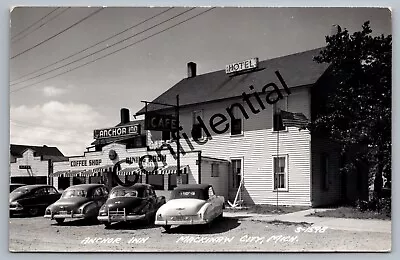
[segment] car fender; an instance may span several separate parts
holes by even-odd
[[[90,215],[93,214],[97,215],[98,208],[97,204],[93,201],[88,201],[90,202],[87,202],[81,205],[79,208],[82,208],[82,213],[86,215]],[[90,209],[85,212],[85,209],[89,208],[87,207],[91,207]]]
[[[211,208],[211,204],[212,203],[208,202],[204,204],[198,212],[198,214],[202,214],[202,218],[204,219],[208,219],[210,218],[212,213]]]

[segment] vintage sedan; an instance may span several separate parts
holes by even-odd
[[[9,205],[10,215],[19,214],[23,214],[27,213],[31,216],[36,216],[44,212],[45,208],[59,199],[61,195],[53,186],[39,184],[41,185],[25,185],[15,189],[9,194]]]
[[[115,222],[128,222],[141,220],[147,223],[147,224],[154,221],[156,212],[162,205],[166,203],[166,200],[164,196],[157,197],[155,192],[151,185],[138,183],[128,187],[118,186],[113,188],[110,193],[109,198],[99,211],[98,220],[106,226],[106,227]]]
[[[166,231],[170,231],[171,225],[186,225],[207,224],[216,218],[221,218],[223,214],[224,202],[224,197],[216,195],[211,184],[187,184],[185,185],[180,185],[172,191],[170,200],[157,211],[156,216],[155,224],[163,226]]]
[[[96,220],[99,210],[103,205],[107,199],[109,191],[105,185],[99,184],[81,184],[68,187],[62,194],[60,199],[51,205],[46,209],[44,217],[46,218],[55,219],[57,223],[62,223],[66,218],[77,219],[92,219]]]

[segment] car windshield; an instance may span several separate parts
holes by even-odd
[[[72,189],[70,190],[65,190],[62,195],[62,198],[66,198],[79,197],[85,197],[87,196],[87,192],[85,190],[77,189]]]
[[[200,199],[205,200],[206,198],[204,192],[201,190],[181,190],[177,189],[179,190],[173,190],[171,195],[171,199],[185,198],[189,198]]]
[[[138,192],[136,190],[128,189],[119,189],[111,192],[110,197],[110,198],[121,197],[138,197]]]

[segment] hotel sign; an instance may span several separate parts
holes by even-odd
[[[234,63],[227,65],[226,66],[226,73],[228,74],[243,71],[254,69],[258,67],[258,58],[254,58],[240,62]]]
[[[94,139],[100,139],[116,137],[120,137],[138,135],[140,134],[140,126],[141,125],[137,124],[135,125],[123,126],[111,128],[104,129],[94,130]]]

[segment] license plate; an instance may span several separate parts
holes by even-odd
[[[60,216],[61,215],[65,215],[68,214],[67,211],[59,211]]]
[[[187,216],[176,216],[172,217],[172,220],[176,220],[180,221],[187,220],[186,217]]]

